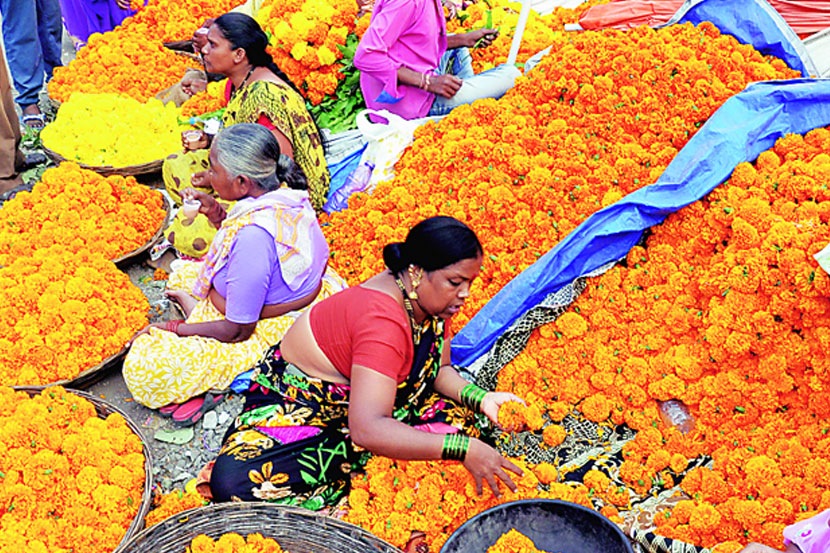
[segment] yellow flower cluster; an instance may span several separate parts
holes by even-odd
[[[271,538],[267,538],[258,533],[250,534],[245,537],[235,533],[226,533],[216,540],[206,535],[200,535],[195,537],[186,549],[186,553],[290,553],[280,547],[278,542]]]
[[[139,184],[134,178],[115,175],[106,178],[92,171],[81,169],[76,163],[64,162],[60,166],[46,170],[31,192],[20,192],[0,210],[0,266],[9,264],[19,257],[32,255],[33,251],[57,244],[70,251],[85,250],[102,254],[105,259],[115,259],[137,249],[150,240],[163,223],[166,215],[159,192]]]
[[[90,402],[59,387],[52,387],[31,398],[24,392],[17,392],[7,387],[0,387],[0,478],[0,550],[7,552],[44,553],[48,552],[107,553],[116,548],[139,511],[145,480],[145,459],[140,441],[120,414],[112,414],[101,420]]]
[[[110,261],[100,254],[87,251],[70,251],[59,245],[35,250],[30,257],[19,257],[7,266],[0,268],[0,382],[21,385],[42,385],[72,378],[120,351],[133,335],[147,324],[148,302],[143,293]]]
[[[44,145],[67,159],[93,166],[123,167],[142,164],[162,159],[181,148],[181,129],[178,123],[180,111],[172,102],[166,105],[155,99],[149,99],[144,103],[129,97],[111,93],[96,94],[76,93],[59,108],[56,120],[48,125],[41,134]]]
[[[200,115],[216,111],[226,106],[225,91],[227,84],[227,78],[220,81],[209,82],[205,91],[195,94],[187,100],[181,105],[181,112],[184,117],[188,117]]]
[[[271,52],[276,63],[303,92],[313,105],[319,104],[325,96],[333,94],[343,76],[340,71],[342,54],[337,46],[345,46],[348,34],[354,32],[358,7],[354,0],[265,0],[255,18],[271,37]]]
[[[184,511],[206,505],[209,502],[193,489],[193,491],[187,490],[175,490],[171,492],[157,496],[154,501],[154,506],[145,517],[145,526],[150,527],[162,521],[171,516]]]

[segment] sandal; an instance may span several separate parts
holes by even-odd
[[[182,404],[178,404],[173,403],[162,407],[157,410],[160,417],[165,418],[171,418],[173,414]]]
[[[224,394],[215,394],[207,393],[204,396],[192,399],[178,406],[172,414],[173,425],[180,428],[192,426],[196,424],[202,417],[207,412],[219,405],[224,399]]]
[[[24,114],[21,119],[23,124],[31,129],[42,130],[45,126],[45,115],[42,113],[38,113],[36,114]]]

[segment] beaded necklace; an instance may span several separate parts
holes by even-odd
[[[237,92],[241,90],[245,87],[255,68],[253,65],[252,65],[247,74],[238,88],[234,87],[231,92],[231,97],[233,97]]]
[[[402,280],[401,280],[400,276],[395,276],[395,282],[402,293],[404,306],[409,319],[414,345],[418,346],[420,342],[420,338],[429,320],[429,316],[423,325],[418,325],[415,319],[414,310]]]

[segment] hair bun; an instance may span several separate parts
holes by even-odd
[[[388,269],[394,273],[398,273],[407,267],[410,263],[406,250],[406,245],[402,242],[395,242],[386,245],[383,249],[383,260]]]

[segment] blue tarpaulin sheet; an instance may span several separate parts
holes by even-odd
[[[785,81],[772,81],[752,84],[725,102],[708,120],[668,166],[657,182],[634,192],[612,205],[593,214],[551,250],[510,282],[479,311],[452,341],[452,361],[463,366],[468,365],[489,350],[498,338],[523,314],[537,305],[550,293],[606,264],[623,258],[638,241],[645,230],[663,221],[666,216],[700,199],[729,177],[739,163],[756,159],[759,154],[773,146],[776,139],[788,133],[803,134],[813,129],[830,125],[830,79],[796,79]]]

